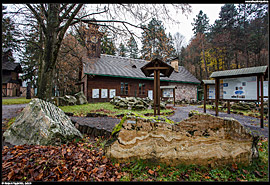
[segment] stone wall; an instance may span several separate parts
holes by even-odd
[[[197,85],[195,84],[179,83],[171,83],[168,85],[176,85],[177,87],[177,89],[175,91],[175,96],[176,100],[182,100],[184,99],[189,100],[193,99],[197,100]]]
[[[124,117],[122,121],[114,128],[114,140],[109,141],[105,146],[106,156],[123,162],[135,159],[143,159],[157,162],[161,162],[173,166],[181,164],[188,164],[209,165],[213,166],[226,165],[237,162],[240,163],[249,164],[252,160],[254,158],[258,157],[258,152],[256,146],[258,139],[254,137],[236,120],[225,119],[206,114],[198,114],[176,124],[169,123],[165,118],[161,118],[160,120],[144,118],[133,116]],[[119,130],[121,128],[119,132],[115,132],[115,130]]]

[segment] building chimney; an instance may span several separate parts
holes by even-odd
[[[172,67],[173,67],[176,72],[178,72],[178,59],[175,59],[170,62]]]
[[[88,25],[88,29],[86,35],[86,47],[88,54],[89,57],[95,57],[100,58],[101,50],[101,39],[103,35],[104,34],[98,31],[99,27],[100,26],[94,23],[89,23]]]

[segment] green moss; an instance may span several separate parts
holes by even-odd
[[[136,120],[136,122],[138,118],[142,118],[148,120],[153,120],[157,122],[165,122],[169,124],[176,124],[171,120],[169,119],[164,116],[145,116],[142,114],[140,114],[132,112],[127,112],[129,113],[126,113],[119,123],[113,128],[112,135],[113,136],[121,130],[123,123],[128,119],[132,117],[130,116],[135,116]]]
[[[117,125],[113,128],[112,135],[113,136],[120,131],[124,122],[125,122],[127,118],[126,114]]]
[[[7,129],[15,122],[16,118],[17,117],[14,117],[10,119],[7,124]]]

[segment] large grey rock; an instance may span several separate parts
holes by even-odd
[[[30,144],[37,145],[51,145],[64,143],[78,137],[82,138],[82,134],[75,127],[68,116],[66,116],[64,112],[53,104],[36,98],[30,102],[18,116],[15,121],[3,134],[5,141],[11,144],[16,145]]]
[[[78,105],[87,104],[88,103],[87,99],[82,91],[79,92],[74,95],[77,100],[76,103]]]

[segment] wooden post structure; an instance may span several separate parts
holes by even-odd
[[[175,88],[173,88],[173,95],[174,107],[175,105]]]
[[[156,77],[157,75],[156,79],[157,87],[156,85],[157,97],[156,96],[157,103],[156,101],[157,107],[157,115],[160,115],[160,93],[161,95],[160,90],[160,70],[157,70],[157,72]]]
[[[156,69],[154,71],[154,116],[159,115],[160,115],[160,70]]]
[[[263,118],[264,112],[263,97],[264,97],[263,94],[263,86],[264,76],[263,75],[259,76],[262,78],[260,78],[261,82],[261,90],[260,88],[261,94],[260,96],[261,100],[261,108],[260,112],[261,116],[260,121],[260,127],[263,128],[264,128],[264,119]]]
[[[219,96],[219,85],[220,79],[219,78],[215,78],[215,113],[216,111],[215,116],[218,116],[218,110]]]
[[[207,86],[208,85],[204,84],[204,113],[206,113],[206,107],[207,93]]]
[[[230,114],[230,101],[228,99],[227,104],[227,113]]]
[[[160,94],[161,96],[160,87],[160,74],[161,72],[164,76],[165,77],[169,77],[174,70],[174,68],[161,60],[156,58],[148,63],[142,67],[141,68],[142,72],[148,77],[153,77],[150,75],[154,73],[154,116],[159,115],[160,115]]]

